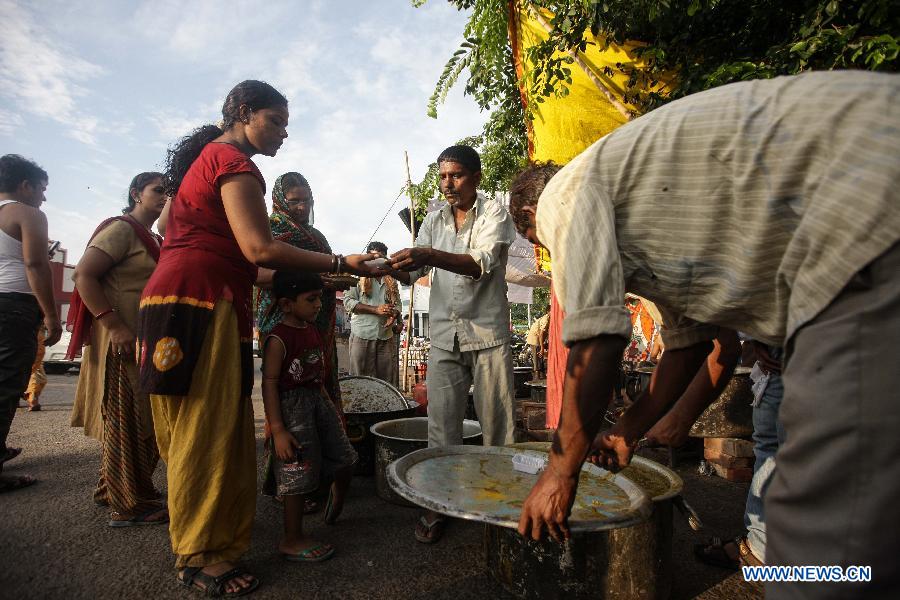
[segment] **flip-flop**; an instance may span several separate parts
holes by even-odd
[[[421,515],[417,523],[426,529],[427,533],[426,535],[419,534],[418,526],[415,531],[415,539],[421,543],[432,544],[440,540],[443,534],[446,523],[446,517],[437,516],[430,524],[425,515]]]
[[[5,452],[0,458],[0,464],[3,464],[15,458],[22,452],[22,448],[7,447]]]
[[[324,561],[332,558],[335,552],[335,548],[329,544],[322,543],[294,554],[282,553],[283,557],[287,560],[293,562],[315,563]]]
[[[165,524],[169,522],[168,511],[165,517],[157,520],[149,520],[147,517],[168,509],[164,506],[159,508],[155,508],[129,519],[125,520],[109,519],[108,526],[116,528],[125,527],[154,525]]]
[[[228,582],[239,577],[253,576],[251,574],[237,567],[215,577],[202,572],[202,567],[188,567],[180,570],[176,577],[177,581],[183,586],[198,590],[208,597],[215,598],[231,598],[246,595],[256,590],[259,586],[259,580],[254,577],[253,581],[248,588],[242,588],[237,592],[226,592],[225,587]]]
[[[29,406],[27,410],[30,412],[37,412],[42,410],[42,408],[40,404],[37,404]]]
[[[24,475],[22,476],[8,476],[0,477],[0,493],[10,492],[27,487],[37,483],[37,479],[28,475]]]

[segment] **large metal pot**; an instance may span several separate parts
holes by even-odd
[[[379,497],[396,504],[407,506],[416,506],[395,493],[388,484],[385,471],[388,464],[414,451],[428,447],[428,417],[413,417],[380,422],[371,426],[370,431],[374,438],[376,491]],[[465,445],[480,445],[482,441],[481,425],[477,421],[463,420],[463,439]]]
[[[737,367],[728,383],[718,398],[701,414],[692,427],[688,435],[695,437],[747,437],[753,434],[752,413],[753,394],[751,388],[750,369],[745,367]]]
[[[390,384],[380,379],[364,376],[346,376],[339,379],[343,394],[346,383],[355,380],[368,380],[385,395],[376,404],[381,405],[388,404],[382,400],[390,399],[390,404],[398,408],[391,410],[363,410],[349,411],[347,401],[344,402],[344,412],[347,424],[347,433],[351,443],[358,455],[358,460],[353,472],[358,475],[372,475],[375,470],[375,450],[374,439],[370,432],[371,426],[379,422],[415,416],[416,405],[408,402],[400,391]],[[356,406],[355,408],[368,408],[365,406]]]
[[[573,536],[562,545],[551,540],[537,542],[521,537],[516,530],[488,525],[485,529],[484,546],[488,571],[505,589],[519,598],[528,599],[563,598],[666,599],[670,596],[672,579],[673,504],[679,499],[683,483],[675,472],[649,459],[634,457],[631,465],[621,473],[643,489],[653,501],[653,510],[648,520],[632,526]],[[516,448],[549,451],[549,443],[533,442],[512,445]]]

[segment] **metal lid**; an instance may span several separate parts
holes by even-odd
[[[345,413],[383,413],[404,410],[411,407],[401,392],[388,382],[370,376],[345,376],[339,378],[343,409]]]
[[[683,486],[683,480],[675,471],[653,460],[639,456],[633,456],[629,466],[622,470],[620,474],[631,480],[647,493],[653,502],[667,500],[681,493]],[[551,442],[523,442],[509,445],[510,448],[539,451],[549,453]]]
[[[412,417],[383,421],[372,425],[369,430],[374,436],[390,440],[405,442],[428,442],[428,417]],[[472,440],[482,435],[482,429],[479,421],[469,420],[463,420],[463,439]]]
[[[524,502],[539,476],[513,470],[512,457],[519,452],[543,457],[546,453],[502,447],[450,446],[425,449],[411,453],[390,464],[387,469],[387,478],[390,486],[397,494],[413,503],[446,515],[516,529]],[[646,493],[628,479],[590,464],[582,466],[578,490],[569,521],[571,532],[591,532],[630,526],[647,518],[651,510],[651,503]]]

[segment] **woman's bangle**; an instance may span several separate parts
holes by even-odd
[[[329,273],[334,274],[336,274],[339,266],[339,259],[337,254],[333,254],[332,257],[332,261],[331,268],[329,272]]]
[[[94,320],[99,320],[108,315],[111,313],[116,312],[116,308],[111,308],[96,314],[98,315],[94,315]]]
[[[340,254],[338,256],[339,261],[338,268],[338,273],[339,275],[345,272],[347,264],[346,263],[346,259],[344,255]]]

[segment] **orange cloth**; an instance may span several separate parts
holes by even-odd
[[[561,413],[563,389],[565,378],[566,365],[568,357],[568,348],[563,344],[561,335],[565,314],[562,307],[556,297],[551,284],[550,321],[548,344],[547,377],[546,404],[546,427],[552,429],[558,428]]]
[[[25,392],[25,396],[30,406],[39,405],[39,398],[48,381],[43,366],[43,360],[46,350],[44,343],[46,335],[42,325],[38,331],[37,337],[38,341],[36,357],[32,367],[30,379]]]

